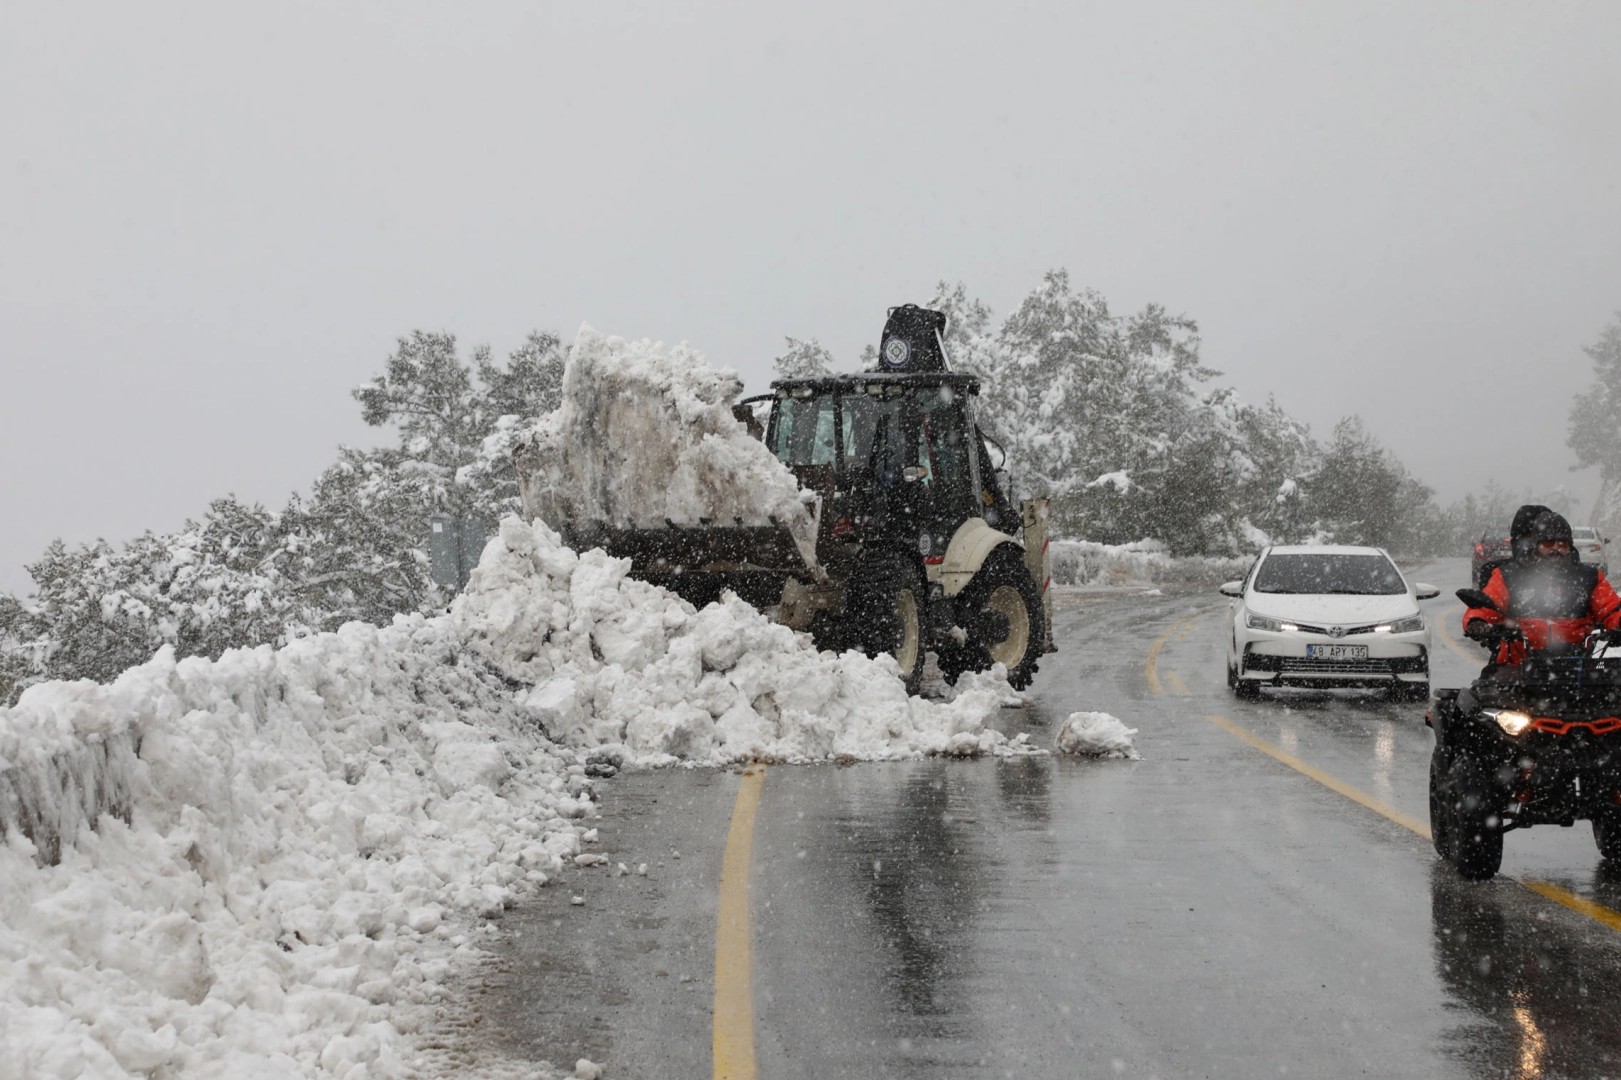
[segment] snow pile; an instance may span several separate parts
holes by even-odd
[[[961,680],[956,698],[947,705],[907,696],[892,658],[818,652],[808,638],[772,621],[731,595],[700,610],[661,588],[627,577],[631,562],[594,551],[576,555],[547,525],[507,519],[452,611],[470,641],[510,679],[535,687],[522,697],[554,738],[571,746],[613,748],[629,760],[654,765],[680,761],[717,764],[744,759],[802,761],[839,757],[890,758],[919,754],[1008,752],[1013,747],[983,723],[1001,704],[1015,701],[1002,673]]]
[[[409,1032],[424,1022],[464,941],[454,930],[454,915],[494,912],[580,850],[575,819],[591,810],[583,768],[547,743],[501,681],[465,652],[451,620],[414,617],[381,629],[358,623],[275,650],[268,647],[176,663],[168,650],[110,684],[52,683],[30,689],[0,720],[10,773],[24,775],[61,767],[60,738],[138,738],[138,756],[115,765],[129,793],[128,822],[103,816],[97,830],[68,833],[57,864],[41,866],[40,852],[17,830],[0,850],[0,1040],[13,1076],[158,1074],[262,1077],[316,1074],[405,1075]],[[108,779],[93,770],[65,786],[89,791]],[[30,733],[48,732],[37,754],[22,748]]]
[[[424,1071],[430,1052],[413,1042],[447,1007],[449,979],[478,953],[471,924],[544,881],[591,839],[577,819],[593,815],[587,757],[653,764],[1035,752],[983,726],[1011,694],[1001,675],[963,679],[949,705],[906,697],[891,659],[825,653],[734,599],[699,610],[653,586],[626,578],[627,561],[569,551],[549,528],[507,519],[451,615],[401,617],[384,629],[357,623],[292,643],[176,662],[168,649],[109,683],[41,683],[0,716],[0,772],[11,786],[0,863],[0,1042],[9,1076],[405,1076]],[[39,845],[17,827],[28,813]]]
[[[1054,539],[1050,546],[1053,584],[1071,586],[1083,585],[1133,587],[1167,583],[1210,584],[1242,577],[1247,570],[1252,557],[1191,556],[1173,557],[1161,541],[1148,540],[1122,545],[1107,545],[1093,542]]]
[[[527,517],[539,517],[566,534],[576,525],[595,524],[623,528],[665,529],[668,524],[695,526],[703,521],[760,526],[782,522],[803,540],[815,538],[810,493],[802,492],[792,473],[734,418],[731,406],[744,388],[734,372],[710,367],[698,352],[688,347],[628,341],[581,327],[565,365],[562,406],[537,429],[518,459]]]
[[[1137,730],[1126,728],[1121,721],[1108,713],[1098,712],[1074,712],[1066,720],[1055,737],[1058,752],[1090,757],[1140,759],[1131,739]]]

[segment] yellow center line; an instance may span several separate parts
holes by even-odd
[[[762,764],[746,768],[734,805],[720,878],[717,921],[712,1053],[714,1080],[754,1080],[756,1072],[752,1002],[752,954],[748,888],[754,827],[766,770]]]
[[[1621,931],[1621,914],[1590,900],[1578,896],[1551,883],[1528,879],[1519,882],[1527,889],[1574,910],[1612,929]]]
[[[1292,768],[1322,785],[1428,840],[1432,838],[1428,824],[1409,815],[1311,765],[1227,718],[1219,715],[1209,715],[1205,718],[1253,748]]]
[[[1144,665],[1145,676],[1150,692],[1155,696],[1165,696],[1165,691],[1158,674],[1158,660],[1160,652],[1173,635],[1186,635],[1191,629],[1194,622],[1213,608],[1206,607],[1198,610],[1172,624],[1151,644]],[[1187,691],[1184,684],[1178,693],[1185,695]]]
[[[1271,743],[1224,716],[1208,715],[1206,719],[1253,748],[1292,768],[1322,785],[1428,840],[1433,836],[1427,823],[1403,812],[1371,795],[1326,773]],[[1621,931],[1621,913],[1547,882],[1501,875],[1530,891],[1614,930]]]

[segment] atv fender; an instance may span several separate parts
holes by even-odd
[[[1013,536],[995,529],[981,518],[973,517],[965,521],[955,532],[948,546],[942,563],[928,567],[931,583],[940,583],[946,597],[953,597],[960,593],[978,574],[993,551],[1003,545],[1010,545],[1019,552],[1022,560],[1023,544]]]

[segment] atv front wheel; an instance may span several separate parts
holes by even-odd
[[[1454,858],[1455,845],[1453,816],[1448,788],[1449,758],[1438,745],[1432,751],[1429,773],[1429,814],[1433,845],[1438,855],[1450,863]]]
[[[1501,865],[1504,841],[1501,818],[1501,794],[1488,776],[1473,763],[1460,756],[1449,763],[1447,774],[1446,797],[1452,852],[1450,860],[1461,876],[1470,880],[1486,880],[1496,875]]]
[[[1621,810],[1601,810],[1592,820],[1592,827],[1595,841],[1602,859],[1621,865]]]
[[[954,682],[964,671],[988,669],[993,663],[1002,663],[1007,670],[1009,684],[1015,689],[1025,689],[1033,679],[1045,644],[1042,602],[1034,582],[1024,564],[1006,558],[987,563],[964,591],[956,609],[967,630],[968,642],[962,647],[947,647],[938,654],[940,670],[948,682]]]

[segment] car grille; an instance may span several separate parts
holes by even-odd
[[[1343,636],[1350,636],[1372,632],[1379,625],[1386,625],[1386,623],[1378,623],[1359,626],[1343,628]],[[1312,633],[1327,636],[1334,636],[1326,626],[1322,626],[1300,623],[1295,623],[1300,632]]]

